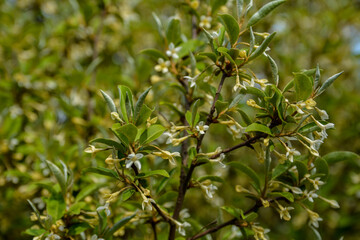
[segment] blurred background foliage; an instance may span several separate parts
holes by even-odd
[[[116,96],[116,86],[120,84],[129,86],[137,95],[151,84],[162,94],[148,97],[147,102],[159,111],[167,111],[166,107],[158,107],[161,101],[174,99],[165,79],[157,76],[151,61],[138,52],[150,47],[165,51],[165,46],[158,34],[152,12],[156,13],[165,24],[170,16],[176,16],[181,19],[183,35],[191,38],[191,17],[187,13],[189,9],[189,1],[163,0],[112,0],[96,1],[58,0],[2,0],[0,4],[0,211],[0,239],[32,239],[21,233],[32,224],[29,217],[31,210],[25,199],[30,199],[41,208],[44,204],[40,197],[47,192],[34,183],[49,180],[51,174],[40,159],[56,160],[61,159],[72,169],[75,175],[74,193],[92,182],[102,183],[103,179],[80,174],[83,168],[104,164],[101,157],[92,158],[82,153],[89,140],[101,135],[106,136],[110,121],[99,88],[111,92]],[[360,153],[360,22],[360,0],[299,0],[290,1],[257,26],[256,31],[279,32],[271,44],[272,57],[278,62],[281,84],[285,85],[292,77],[292,72],[316,67],[317,62],[323,70],[322,75],[328,77],[340,71],[346,71],[317,101],[320,109],[326,109],[336,129],[329,132],[329,136],[321,148],[321,154],[339,150],[346,150]],[[319,231],[323,234],[323,239],[359,239],[360,197],[360,163],[343,161],[330,166],[332,176],[321,194],[338,201],[342,208],[333,210],[319,202],[315,202],[315,208],[324,220],[320,225]],[[292,224],[280,221],[276,213],[263,209],[262,225],[272,230],[268,235],[274,239],[316,239],[311,230],[305,223],[306,215],[294,214]],[[213,203],[213,211],[204,208],[201,215],[194,217],[199,220],[215,219],[221,212],[216,209],[219,204],[236,201],[243,202],[241,196],[232,194],[235,185],[247,181],[232,171],[226,171],[228,184],[222,185]],[[189,211],[203,207],[203,199],[198,192],[190,190],[185,204]],[[209,148],[232,145],[228,135],[217,135],[207,140]],[[258,75],[271,76],[270,67],[265,59],[252,66]],[[251,151],[246,149],[233,153],[229,159],[238,157],[250,163],[255,159]],[[206,15],[215,0],[201,1],[197,10],[200,15]],[[235,1],[224,0],[219,12],[233,13]],[[86,199],[90,205],[100,197],[95,192],[91,198]],[[229,227],[222,230],[223,236],[234,234]],[[254,9],[263,5],[266,1],[255,0]],[[208,170],[204,167],[198,170],[197,175]]]

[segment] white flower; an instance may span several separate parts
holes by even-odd
[[[220,156],[214,159],[210,159],[211,162],[217,162],[224,168],[227,166],[221,162],[225,159],[225,155],[226,154],[222,153],[219,155]]]
[[[326,111],[324,110],[318,109],[320,108],[315,107],[316,112],[317,111],[319,115],[322,120],[326,120],[330,118],[329,117]]]
[[[340,208],[340,207],[339,203],[335,200],[333,200],[327,199],[321,196],[319,196],[319,198],[328,203],[332,206],[330,207],[336,208]]]
[[[251,228],[254,232],[254,236],[255,240],[267,240],[266,236],[264,235],[270,231],[269,229],[265,229],[260,226],[257,226],[253,224],[252,226],[251,224]]]
[[[235,124],[233,125],[227,125],[229,126],[228,131],[232,134],[234,138],[240,139],[245,131],[246,128],[241,126],[241,125],[235,122]]]
[[[200,17],[200,21],[199,26],[202,28],[209,29],[211,28],[211,24],[212,18],[209,16],[204,16],[204,15]]]
[[[233,86],[233,90],[235,93],[238,89],[242,89],[242,88],[246,89],[246,87],[240,83],[240,78],[238,74],[236,77],[236,83],[234,87]]]
[[[177,229],[180,235],[181,234],[183,236],[187,235],[186,234],[185,229],[185,227],[190,227],[191,225],[187,222],[182,223],[175,221],[175,225],[176,224],[178,228]]]
[[[173,58],[174,59],[178,59],[179,57],[177,53],[180,51],[181,47],[176,47],[176,49],[173,43],[170,43],[169,48],[166,52],[166,55]]]
[[[308,178],[310,179],[307,179],[312,183],[314,188],[317,190],[319,190],[319,186],[325,184],[324,182],[320,180],[320,177],[317,178],[313,179]]]
[[[174,157],[180,157],[180,153],[178,152],[174,152],[172,153],[168,151],[162,150],[159,152],[153,152],[152,154],[156,156],[158,156],[164,159],[168,159],[169,160],[171,164],[176,165],[176,161],[175,161]]]
[[[100,211],[104,210],[107,216],[110,216],[111,214],[111,212],[109,208],[109,202],[106,202],[104,206],[101,206],[96,209],[99,213]]]
[[[155,69],[156,71],[164,73],[164,74],[168,72],[168,68],[170,65],[170,61],[164,61],[164,59],[160,58],[158,60],[158,65],[155,66]]]
[[[305,197],[311,202],[315,201],[313,199],[318,197],[318,196],[315,192],[315,190],[308,192],[306,189],[304,192]]]
[[[133,164],[139,169],[137,170],[141,170],[141,164],[139,160],[140,159],[144,156],[143,154],[139,153],[136,154],[132,153],[130,154],[129,154],[126,161],[125,160],[126,168],[130,168]]]
[[[201,134],[205,134],[205,131],[207,131],[209,127],[208,125],[204,125],[204,122],[202,121],[196,126],[196,130]]]
[[[210,198],[213,198],[214,193],[215,195],[215,190],[219,189],[215,186],[216,185],[210,184],[211,185],[200,184],[201,188],[205,191],[206,195]]]
[[[196,85],[196,81],[199,76],[199,74],[194,77],[186,76],[185,75],[184,79],[187,79],[188,83],[190,83],[190,88],[194,87]]]
[[[322,138],[321,140],[325,139],[326,137],[327,139],[328,134],[326,132],[327,129],[334,128],[335,125],[332,123],[328,123],[324,125],[322,124],[318,121],[312,116],[311,116],[315,123],[321,130],[320,134]]]
[[[295,156],[299,156],[300,154],[301,153],[294,148],[290,148],[286,147],[286,157],[290,160],[288,161],[293,162],[293,157]]]
[[[318,213],[312,211],[306,208],[307,211],[309,215],[310,219],[310,220],[309,224],[312,225],[317,228],[319,227],[319,223],[317,222],[324,220],[320,217],[319,217]]]
[[[83,151],[87,153],[92,153],[92,154],[103,151],[108,150],[107,148],[102,149],[98,148],[94,147],[96,146],[90,145],[88,146],[90,147],[88,147]]]
[[[180,219],[190,218],[188,217],[190,217],[189,210],[186,208],[185,208],[181,210],[179,214],[180,215]]]
[[[177,135],[179,135],[179,132],[172,133],[170,132],[164,132],[163,134],[168,137],[166,143],[167,144],[171,144]]]
[[[44,239],[47,240],[57,240],[62,238],[58,235],[53,233],[51,233]]]
[[[91,240],[105,240],[102,238],[98,238],[98,237],[95,233],[93,236],[92,234]]]
[[[290,215],[289,211],[295,209],[292,207],[284,207],[281,205],[276,201],[277,205],[278,205],[279,209],[275,209],[279,212],[280,216],[280,218],[286,220],[284,221],[289,221],[291,219],[291,215]]]
[[[152,203],[156,203],[155,200],[151,199],[153,198],[148,198],[144,196],[144,198],[142,204],[142,208],[145,212],[145,210],[150,211],[152,210]]]

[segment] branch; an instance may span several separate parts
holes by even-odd
[[[213,101],[210,111],[207,117],[207,119],[205,125],[209,125],[212,123],[213,119],[213,115],[215,111],[215,106],[216,102],[218,99],[220,95],[220,93],[222,89],[224,82],[227,76],[224,72],[223,72],[218,88]],[[203,139],[206,133],[202,135],[200,135],[200,136],[197,143],[197,147],[196,149],[198,153],[200,150]]]
[[[252,148],[251,144],[255,143],[257,140],[263,137],[265,137],[268,135],[264,134],[260,134],[250,138],[244,142],[243,142],[232,147],[226,149],[217,154],[214,155],[210,157],[210,159],[214,159],[220,156],[220,154],[225,153],[227,153],[242,147],[247,146],[251,148]]]
[[[209,229],[201,233],[197,234],[192,237],[191,237],[186,240],[194,240],[202,237],[210,233],[211,233],[215,232],[227,226],[236,224],[238,220],[237,218],[232,218],[234,219],[228,220],[228,221],[216,226]],[[255,212],[258,211],[259,208],[263,206],[260,200],[255,203],[255,205],[245,212],[244,211],[244,215],[246,215],[251,212]]]

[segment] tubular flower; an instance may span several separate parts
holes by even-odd
[[[294,148],[290,148],[286,147],[286,156],[290,162],[294,162],[293,161],[294,156],[299,156],[300,154],[301,153]]]
[[[265,234],[270,231],[267,229],[262,228],[261,226],[257,226],[253,224],[252,226],[251,224],[251,228],[254,232],[254,238],[257,240],[267,240],[266,236],[265,235]]]
[[[310,220],[309,224],[315,226],[313,227],[318,228],[319,226],[319,221],[320,221],[324,220],[317,214],[319,213],[314,212],[309,209],[306,208],[307,213],[308,212],[310,219]]]
[[[213,198],[214,193],[215,195],[215,190],[219,189],[216,186],[205,181],[206,182],[200,183],[200,188],[201,186],[202,190],[204,190],[206,194],[209,198]]]
[[[177,229],[180,235],[181,234],[183,236],[187,235],[186,234],[185,228],[188,227],[192,226],[187,222],[181,223],[177,221],[174,220],[176,225],[177,225]]]
[[[315,201],[313,199],[318,197],[318,196],[315,192],[315,190],[309,192],[306,190],[305,189],[304,193],[303,193],[306,198],[311,202]]]
[[[152,210],[152,203],[156,203],[155,200],[151,199],[153,198],[148,198],[144,196],[144,198],[142,204],[142,208],[145,212],[145,210],[150,211]]]
[[[187,76],[184,77],[184,80],[185,78],[188,82],[189,84],[190,82],[190,88],[194,88],[192,87],[196,86],[196,80],[198,79],[199,75],[199,74],[193,77]]]
[[[178,152],[174,152],[172,153],[168,151],[162,150],[159,152],[153,152],[152,154],[156,156],[160,157],[164,159],[168,159],[169,160],[171,164],[176,165],[176,161],[175,161],[174,157],[180,157],[180,153]]]
[[[277,205],[278,205],[279,209],[275,209],[279,212],[280,216],[280,218],[285,220],[286,221],[290,221],[291,217],[290,212],[289,214],[289,210],[293,210],[295,208],[291,207],[284,207],[281,205],[276,201]]]

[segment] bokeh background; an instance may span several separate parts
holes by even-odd
[[[152,12],[156,13],[164,23],[171,15],[181,18],[183,34],[190,36],[190,19],[186,12],[186,1],[164,0],[110,0],[98,1],[62,0],[1,0],[0,6],[0,239],[32,239],[21,232],[32,225],[29,217],[31,210],[25,199],[32,199],[40,207],[42,203],[41,196],[44,190],[32,183],[50,178],[49,172],[42,163],[41,158],[52,160],[61,159],[74,170],[77,189],[94,180],[81,175],[82,168],[98,165],[101,159],[93,159],[82,153],[89,140],[106,132],[111,122],[98,89],[104,89],[116,96],[116,85],[121,84],[127,85],[137,94],[157,81],[152,62],[138,52],[150,47],[163,51],[165,47],[158,35]],[[329,152],[342,150],[360,152],[360,0],[298,0],[289,1],[256,26],[256,31],[279,32],[271,44],[271,55],[278,62],[281,85],[285,85],[297,70],[314,68],[319,62],[324,79],[340,71],[345,72],[317,101],[320,109],[326,109],[337,129],[329,131],[329,136],[319,152],[324,155]],[[331,178],[320,194],[339,201],[341,209],[329,209],[327,205],[316,202],[314,207],[324,219],[319,229],[325,239],[359,239],[360,225],[360,161],[344,161],[330,165]],[[293,216],[293,224],[281,222],[276,213],[263,211],[262,225],[272,230],[269,236],[273,239],[315,239],[314,235],[305,222],[307,217],[300,213]],[[206,208],[195,192],[189,191],[189,195],[194,194],[194,198],[189,199],[184,203],[189,210],[204,208],[196,218],[200,221],[216,217],[219,213],[215,204],[212,211]],[[233,194],[233,185],[246,179],[239,179],[234,172],[227,172],[230,185],[222,186],[217,198],[221,202],[229,202],[240,197]],[[271,75],[268,63],[259,61],[253,69],[266,76]],[[231,139],[222,136],[209,139],[208,144],[216,146],[219,142],[226,146]],[[220,11],[233,13],[235,1],[224,1]],[[230,157],[240,156],[246,159],[254,159],[250,150],[240,150]],[[213,1],[200,1],[199,12],[206,14]],[[157,106],[163,97],[150,96],[148,100],[152,106]],[[254,10],[268,1],[254,0]],[[222,232],[232,231],[229,227]]]

